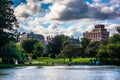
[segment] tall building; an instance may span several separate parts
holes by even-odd
[[[45,39],[43,35],[39,34],[35,34],[32,32],[28,33],[25,33],[21,34],[20,38],[20,42],[21,41],[25,39],[30,38],[35,39],[43,43],[45,43]]]
[[[95,25],[93,30],[90,32],[85,32],[83,33],[83,37],[87,38],[94,42],[95,41],[103,41],[107,42],[109,38],[109,31],[108,33],[107,29],[103,28],[106,26],[99,24],[97,25]]]

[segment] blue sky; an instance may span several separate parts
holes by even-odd
[[[116,32],[115,30],[116,26],[120,25],[120,1],[118,0],[11,0],[14,2],[14,6],[15,14],[19,22],[20,26],[18,30],[21,32],[32,32],[45,35],[45,36],[50,35],[64,34],[69,36],[82,37],[82,33],[86,31],[89,31],[93,29],[95,24],[104,24],[110,33],[112,34]]]

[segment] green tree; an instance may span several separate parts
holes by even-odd
[[[97,56],[101,62],[105,63],[109,64],[107,63],[112,64],[119,64],[120,62],[120,36],[119,31],[120,33],[120,27],[117,27],[117,29],[118,33],[113,35],[113,36],[110,37],[109,42],[107,45],[103,45],[101,44],[99,49],[98,52]]]
[[[22,41],[22,46],[23,50],[27,53],[33,53],[33,50],[36,43],[38,43],[38,41],[34,39],[27,39]]]
[[[109,42],[112,43],[120,43],[120,33],[119,35],[120,31],[120,25],[119,27],[118,25],[117,30],[118,33],[113,35],[113,36],[110,37]]]
[[[81,43],[83,50],[83,54],[84,52],[83,57],[88,55],[87,54],[86,52],[87,48],[88,47],[90,43],[90,39],[86,38],[81,38]]]
[[[110,43],[106,45],[100,45],[100,48],[99,48],[97,56],[101,62],[101,63],[106,64],[119,64],[120,60],[120,44],[114,43]]]
[[[120,33],[120,26],[117,27],[117,32]]]
[[[47,48],[47,53],[50,53],[54,59],[55,55],[57,55],[61,52],[63,43],[65,43],[63,42],[68,40],[68,36],[66,36],[62,34],[60,35],[58,35],[54,37],[51,41],[51,42],[48,43]]]
[[[120,34],[113,34],[115,35],[111,36],[109,42],[112,43],[120,43]]]
[[[13,7],[13,4],[11,0],[0,0],[0,48],[11,41],[14,41],[16,37],[17,33],[16,34],[16,29],[18,26],[17,20],[14,14],[14,11],[12,5]]]
[[[8,64],[9,63],[13,63],[13,58],[15,59],[24,60],[25,57],[24,54],[23,54],[21,49],[19,45],[14,43],[11,43],[7,44],[2,47],[1,48],[1,54],[0,55],[4,58],[6,58]],[[10,61],[11,59],[12,61],[12,62]]]
[[[118,58],[116,59],[120,59],[120,44],[114,43],[116,44],[110,43],[107,45],[107,50],[109,54],[109,58],[113,59]]]
[[[74,47],[72,44],[68,44],[63,48],[62,53],[64,56],[64,57],[69,59],[69,61],[70,63],[75,56],[74,51],[74,49],[73,51]]]
[[[97,53],[98,49],[100,45],[100,42],[91,42],[88,46],[86,50],[86,53],[88,57],[95,57]]]
[[[106,45],[101,44],[98,50],[98,52],[96,56],[98,59],[99,57],[99,61],[103,64],[108,64],[108,62],[109,54],[108,54]]]
[[[84,49],[90,44],[90,39],[86,38],[81,38],[81,44]]]
[[[38,57],[41,57],[44,51],[44,45],[41,43],[39,42],[35,44],[34,47],[33,53]]]

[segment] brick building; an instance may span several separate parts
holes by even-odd
[[[87,38],[94,42],[97,41],[103,41],[108,42],[109,36],[109,31],[108,33],[107,29],[103,28],[106,26],[99,24],[97,25],[95,25],[93,30],[90,32],[85,32],[83,33],[83,37]]]

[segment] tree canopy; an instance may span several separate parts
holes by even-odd
[[[13,4],[11,0],[0,0],[0,47],[1,47],[10,42],[10,41],[14,41],[16,37],[17,32],[16,34],[17,30],[16,29],[18,26],[17,20],[14,14],[14,11],[12,5],[13,7]]]
[[[113,36],[110,37],[109,41],[110,42],[106,45],[101,44],[99,48],[97,56],[102,63],[109,64],[109,63],[112,64],[119,64],[120,60],[120,36],[118,28],[119,30],[120,28],[117,27],[117,29],[118,33],[113,35]]]
[[[50,41],[47,47],[47,53],[53,54],[54,55],[58,55],[62,49],[62,48],[64,41],[68,40],[68,36],[62,35],[63,34],[59,35],[58,35],[54,37],[51,41],[51,43]]]
[[[25,39],[27,40],[23,40],[22,43],[22,47],[24,51],[24,52],[29,53],[33,53],[33,50],[36,43],[38,43],[38,41],[34,39]]]
[[[44,49],[44,45],[41,43],[39,42],[35,44],[34,47],[33,54],[37,55],[35,56],[37,57],[41,57],[43,53]]]

